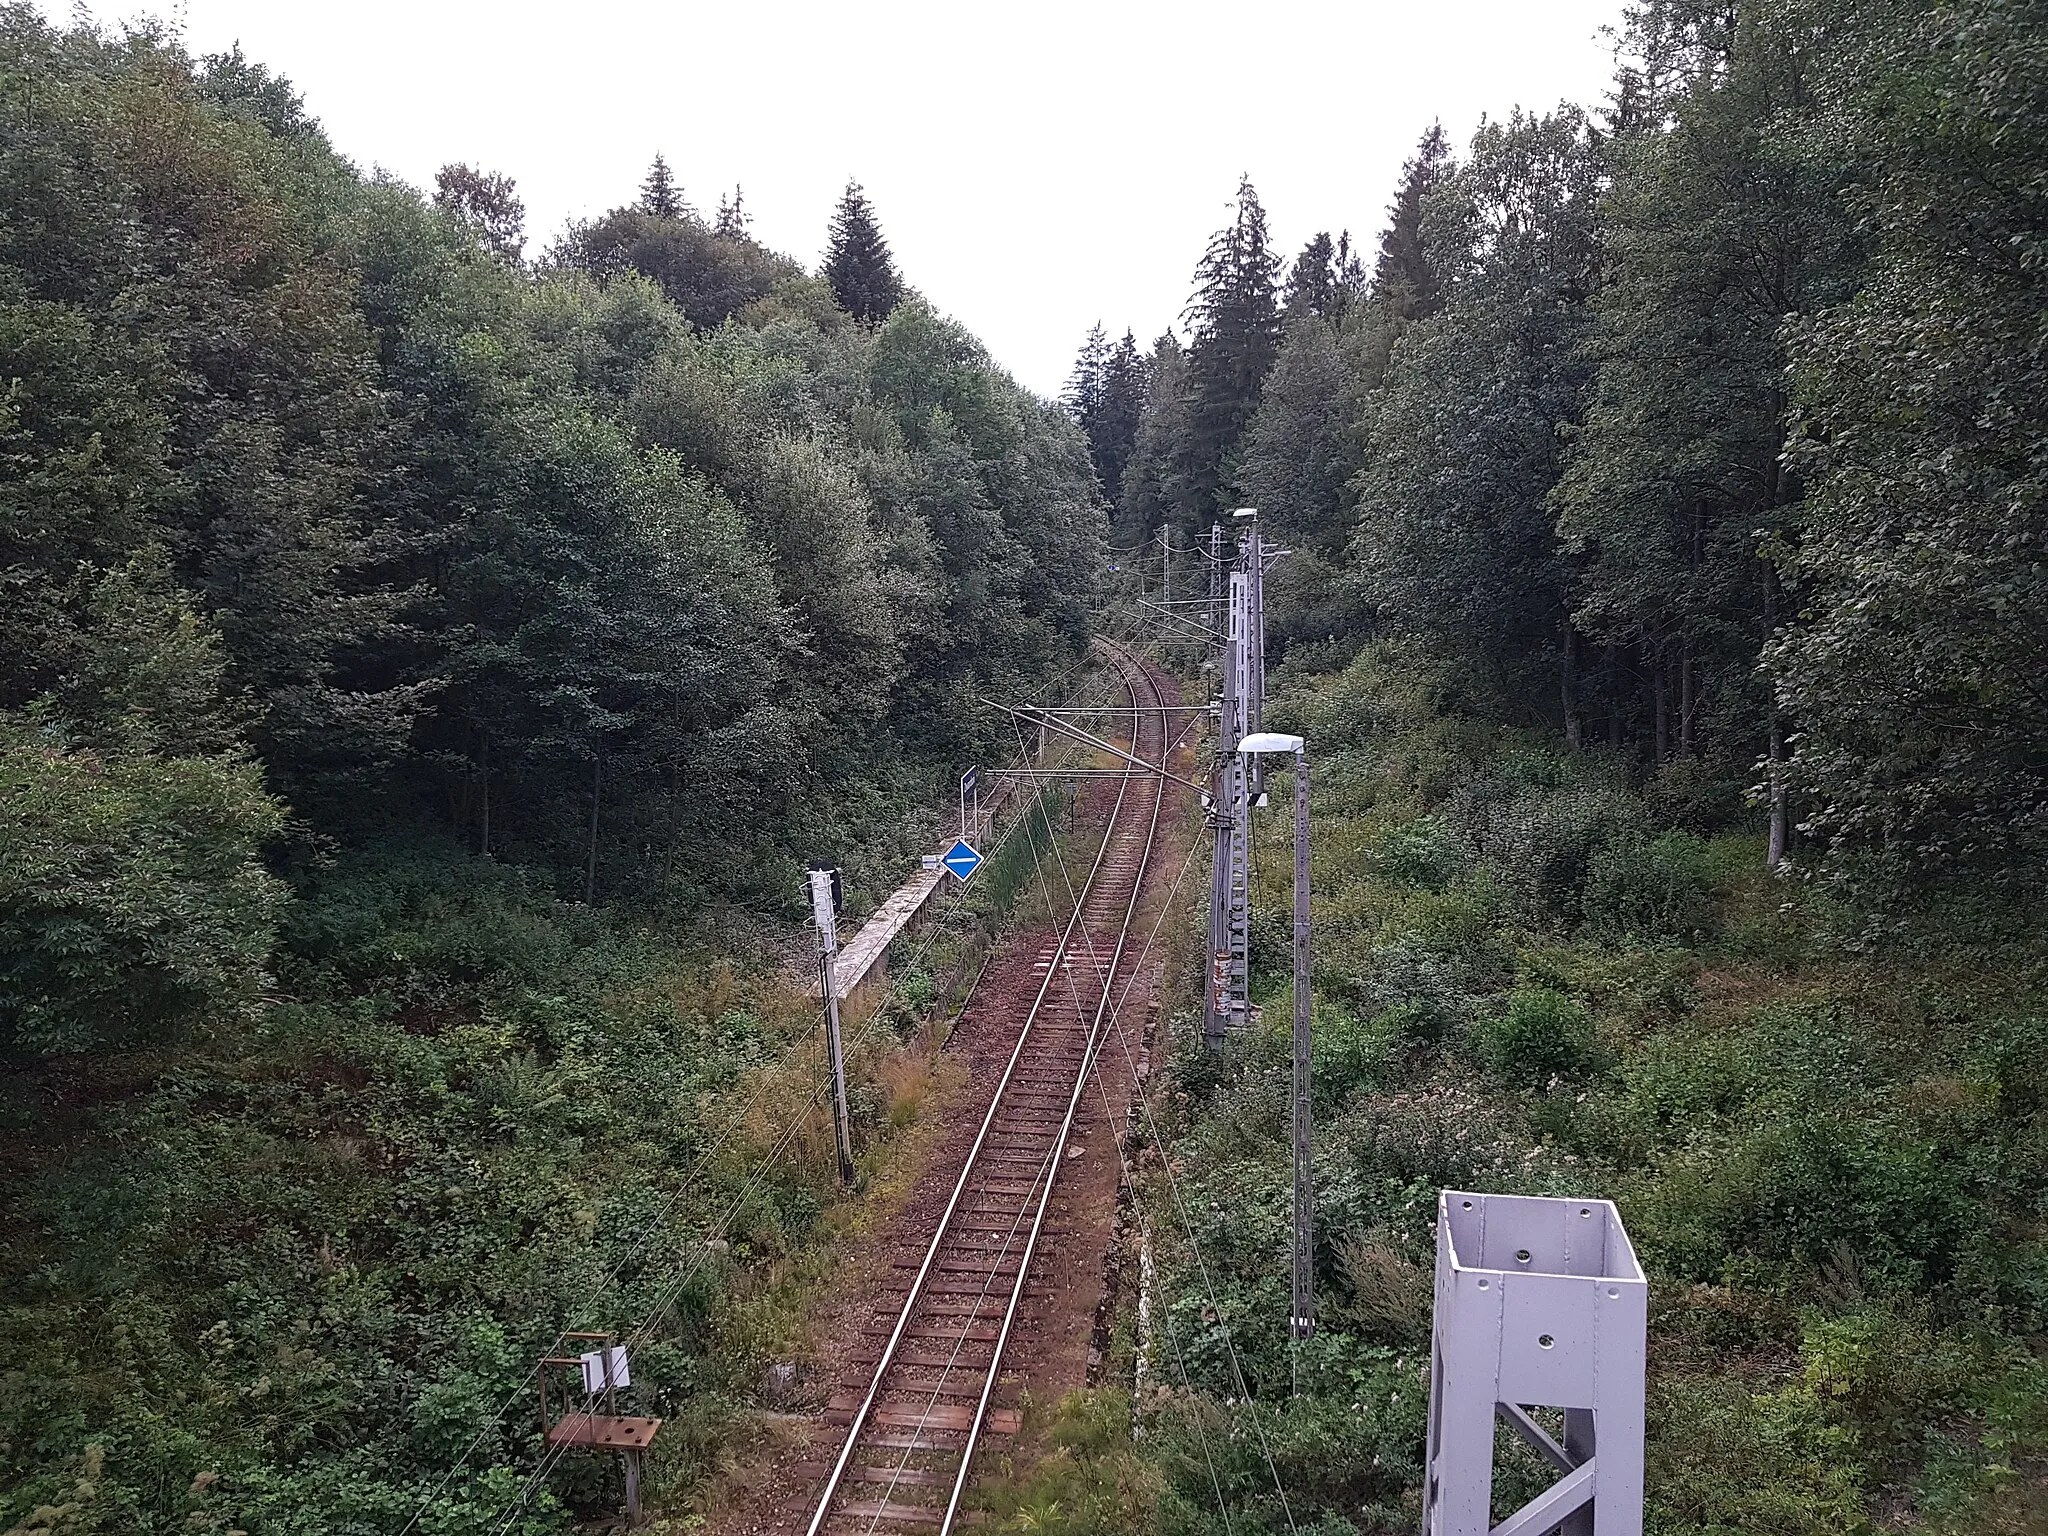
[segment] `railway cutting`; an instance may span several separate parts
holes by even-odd
[[[951,1531],[959,1526],[977,1467],[1015,1443],[1027,1394],[1044,1401],[1085,1382],[1113,1235],[1122,1132],[1136,1086],[1159,948],[1149,942],[1149,911],[1178,821],[1180,786],[1155,774],[1136,772],[1086,783],[1077,816],[1103,830],[1098,848],[1084,865],[1043,851],[1044,922],[1023,922],[991,963],[954,1035],[969,1075],[927,1176],[885,1238],[886,1253],[840,1325],[833,1384],[811,1452],[741,1529],[832,1536],[881,1531]],[[1127,750],[1147,764],[1166,765],[1175,747],[1172,685],[1126,646],[1100,641],[1100,651],[1129,699]]]

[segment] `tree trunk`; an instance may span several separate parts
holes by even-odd
[[[1576,751],[1582,744],[1582,734],[1576,692],[1576,636],[1573,624],[1567,615],[1563,624],[1563,653],[1561,671],[1561,704],[1563,709],[1565,734],[1568,745]]]
[[[1620,703],[1622,676],[1618,644],[1611,641],[1606,645],[1606,664],[1608,695],[1607,739],[1610,747],[1619,750],[1623,736]]]
[[[594,759],[593,797],[586,867],[586,879],[583,899],[586,904],[594,904],[594,897],[602,791],[602,755],[601,750]]]
[[[1660,767],[1670,756],[1670,733],[1667,666],[1661,655],[1657,655],[1652,664],[1651,682],[1653,701],[1653,763]]]
[[[491,825],[489,735],[487,730],[482,733],[481,748],[482,770],[480,820],[480,852],[485,859],[491,856]]]
[[[679,792],[680,760],[672,760],[667,812],[668,831],[663,857],[662,888],[664,897],[669,896],[672,886],[673,857],[679,834],[677,819]]]
[[[1787,851],[1789,823],[1784,767],[1785,757],[1784,724],[1777,707],[1775,682],[1772,678],[1767,731],[1769,822],[1766,858],[1767,868],[1775,872],[1780,869]],[[1778,584],[1774,568],[1766,558],[1762,563],[1764,568],[1764,613],[1767,636],[1777,628]]]
[[[1680,657],[1679,668],[1680,702],[1679,707],[1679,755],[1689,757],[1693,755],[1694,743],[1694,722],[1697,700],[1694,684],[1694,672],[1693,661],[1689,650]]]
[[[1787,800],[1783,771],[1784,753],[1784,737],[1781,723],[1774,709],[1771,715],[1768,734],[1769,773],[1769,826],[1766,858],[1767,868],[1775,872],[1780,869],[1785,857],[1788,831]]]

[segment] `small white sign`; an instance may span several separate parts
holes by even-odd
[[[833,873],[830,869],[813,869],[809,873],[814,919],[827,949],[836,948],[836,918],[832,887]]]
[[[611,1387],[628,1387],[631,1382],[625,1346],[614,1346],[607,1350],[593,1351],[582,1354],[581,1360],[585,1392],[593,1395],[606,1389],[606,1354],[610,1355]]]

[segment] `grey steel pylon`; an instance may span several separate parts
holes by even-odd
[[[1497,1195],[1445,1190],[1439,1198],[1423,1536],[1642,1536],[1647,1283],[1615,1207],[1608,1201]],[[1495,1422],[1505,1422],[1560,1474],[1556,1482],[1497,1525],[1490,1520]],[[1563,1409],[1562,1440],[1551,1435],[1530,1410]]]
[[[1204,1023],[1205,1045],[1219,1049],[1228,1031],[1248,1019],[1249,879],[1249,785],[1247,764],[1236,748],[1246,733],[1249,716],[1249,584],[1243,570],[1221,571],[1216,572],[1226,600],[1218,673],[1220,692],[1208,818],[1213,840],[1209,964]]]

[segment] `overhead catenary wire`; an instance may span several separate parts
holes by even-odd
[[[876,1366],[867,1392],[853,1415],[839,1453],[825,1479],[808,1533],[815,1536],[828,1516],[861,1437],[949,1231],[951,1223],[1004,1103],[1004,1096],[1018,1068],[1056,974],[1058,955],[1070,948],[1075,929],[1086,930],[1080,903],[1062,928],[1051,965],[1034,998],[947,1203]],[[993,1349],[980,1401],[959,1454],[959,1464],[941,1529],[951,1528],[1000,1367],[1002,1354],[1021,1297],[1051,1191],[1050,1176],[1043,1185],[1016,1280]],[[1107,833],[1089,874],[1091,888],[1109,854],[1113,833]],[[1072,1102],[1051,1154],[1056,1161],[1072,1123]],[[1147,836],[1147,850],[1156,831],[1159,802],[1155,795]],[[1113,830],[1129,788],[1122,785],[1109,823]],[[1084,1049],[1081,1066],[1084,1075],[1091,1052]],[[1084,1079],[1077,1079],[1073,1097],[1078,1098]]]
[[[623,1341],[630,1346],[644,1340],[658,1316],[697,1274],[717,1241],[773,1164],[792,1141],[823,1092],[820,1087],[800,1105],[780,1138],[760,1161],[746,1187],[707,1236],[698,1241],[696,1255],[688,1269],[664,1285],[654,1305]],[[684,1185],[672,1193],[648,1225],[640,1241],[613,1268],[603,1283],[582,1300],[589,1301],[611,1287],[625,1268],[644,1249],[668,1213],[774,1084],[764,1078],[756,1087],[746,1106],[728,1121],[717,1142],[701,1156]],[[411,1515],[399,1536],[409,1534],[483,1440],[532,1387],[541,1366],[534,1366]],[[551,1444],[507,1508],[503,1531],[529,1502],[566,1449]],[[967,886],[956,888],[901,972],[906,979],[946,929],[944,921],[967,900]],[[856,1050],[872,1037],[903,983],[894,979],[853,1041]],[[1018,814],[987,852],[992,858],[1037,812],[1034,804]],[[1065,681],[1087,661],[1085,657],[1056,676]],[[565,1333],[558,1333],[552,1349],[561,1347]]]
[[[1161,1165],[1210,1304],[1223,1326],[1223,1342],[1240,1395],[1248,1405],[1253,1401],[1224,1311],[1194,1233],[1193,1224],[1172,1169],[1171,1159],[1164,1155],[1165,1141],[1160,1135],[1147,1098],[1141,1093],[1136,1097],[1153,1144],[1162,1149]],[[1287,1496],[1265,1433],[1254,1413],[1251,1422],[1275,1485],[1290,1532],[1295,1529]],[[1138,973],[1135,967],[1110,1020],[1131,1073],[1135,1078],[1136,1062],[1121,1023],[1122,1004],[1135,984]],[[1070,896],[1073,892],[1071,876],[1056,842],[1052,847]],[[1153,927],[1155,936],[1171,909],[1171,893]],[[1174,882],[1175,891],[1193,859],[1193,848]]]
[[[765,1076],[756,1085],[746,1105],[728,1119],[717,1139],[701,1154],[681,1185],[670,1192],[633,1246],[616,1263],[597,1287],[580,1299],[587,1302],[609,1290],[630,1263],[644,1252],[672,1209],[684,1197],[774,1084]],[[408,1536],[487,1437],[533,1387],[541,1366],[530,1367],[519,1383],[484,1424],[412,1512],[397,1536]],[[947,907],[911,956],[903,974],[909,975],[945,929],[943,920],[965,901],[966,889],[963,885],[949,895]],[[875,1023],[903,984],[893,980],[855,1043],[856,1048],[870,1037]],[[1035,811],[1026,810],[990,848],[991,856],[1005,846],[1015,829]],[[561,1349],[567,1336],[566,1330],[558,1332],[547,1353]],[[1086,658],[1056,675],[1058,681],[1066,681]],[[815,1105],[816,1095],[801,1108],[795,1124]]]

